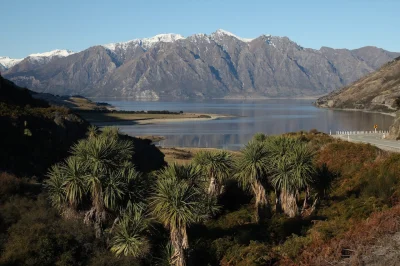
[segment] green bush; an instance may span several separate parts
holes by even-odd
[[[261,243],[255,241],[251,241],[248,246],[239,245],[235,245],[229,248],[226,252],[220,263],[221,266],[235,265],[236,266],[256,266],[273,265],[277,260],[277,255],[272,251],[271,247]]]
[[[0,264],[11,265],[56,265],[84,265],[96,245],[92,231],[80,222],[71,220],[61,220],[58,216],[55,211],[48,206],[44,197],[40,197],[37,201],[31,200],[20,200],[16,198],[8,203],[9,207],[4,207],[1,211],[3,218],[9,222],[12,220],[13,224],[8,228],[8,238],[4,245],[4,251],[0,260]],[[14,213],[10,212],[10,207],[14,207]],[[20,213],[15,213],[15,208],[19,208],[16,211]]]
[[[0,173],[0,203],[4,202],[12,196],[20,192],[21,183],[21,179],[20,179],[13,175],[3,172],[4,173]]]
[[[277,247],[278,252],[284,257],[287,257],[293,260],[297,257],[304,248],[312,242],[312,240],[310,236],[306,236],[306,237],[293,234],[292,236],[288,237],[286,241],[281,245]]]

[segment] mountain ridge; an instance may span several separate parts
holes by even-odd
[[[85,96],[128,97],[157,99],[166,97],[175,98],[213,98],[236,97],[301,97],[322,95],[346,85],[371,72],[400,54],[373,47],[364,47],[352,50],[323,47],[319,50],[303,47],[286,37],[263,35],[253,39],[244,39],[222,29],[210,34],[195,34],[187,37],[177,34],[161,34],[150,38],[136,39],[125,42],[94,46],[68,56],[52,58],[46,62],[38,65],[24,60],[4,72],[4,76],[12,80],[21,86],[29,87],[39,92],[47,92],[57,94],[79,94]]]

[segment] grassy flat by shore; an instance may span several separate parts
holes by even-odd
[[[190,113],[163,114],[141,113],[112,112],[81,112],[77,111],[81,116],[89,122],[95,124],[100,125],[104,123],[108,124],[113,123],[116,125],[129,123],[130,124],[151,124],[167,122],[200,121],[210,120],[224,118],[230,118],[234,116],[212,114]]]
[[[159,148],[161,151],[165,156],[164,160],[169,164],[175,163],[182,164],[186,164],[191,162],[191,161],[198,152],[207,150],[210,151],[217,151],[221,149],[213,148],[189,148],[181,147],[179,148]],[[235,151],[230,151],[229,149],[228,153],[229,152],[234,156],[239,154],[241,152]]]

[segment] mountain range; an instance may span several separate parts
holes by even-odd
[[[66,50],[57,50],[41,54],[34,54],[22,59],[0,58],[0,70],[6,78],[10,79],[20,86],[27,87],[39,92],[68,95],[128,97],[157,99],[165,97],[176,98],[193,98],[292,97],[319,96],[347,85],[377,69],[400,54],[369,46],[353,50],[323,47],[318,50],[303,47],[286,37],[263,35],[253,39],[245,39],[223,30],[218,30],[210,35],[196,34],[185,38],[178,34],[161,34],[153,37],[90,47],[80,52],[73,52]]]

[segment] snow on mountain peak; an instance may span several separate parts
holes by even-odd
[[[181,39],[185,39],[182,35],[170,33],[168,34],[159,34],[149,38],[135,39],[125,42],[116,43],[112,43],[104,45],[102,46],[110,50],[114,50],[118,48],[122,49],[126,49],[128,46],[133,45],[139,45],[146,50],[150,48],[157,43],[162,42],[174,42]]]
[[[73,54],[76,53],[69,50],[63,50],[57,49],[48,52],[40,53],[31,54],[27,57],[35,58],[33,57],[65,57]]]
[[[184,39],[184,37],[182,35],[178,34],[160,34],[153,37],[145,39],[142,40],[144,40],[158,42],[173,42],[180,39]]]
[[[109,50],[114,51],[117,49],[125,50],[129,47],[135,46],[139,46],[146,50],[152,47],[156,44],[160,42],[166,42],[171,43],[179,40],[186,39],[185,37],[179,34],[170,33],[168,34],[160,34],[149,38],[135,39],[129,41],[123,42],[113,43],[102,45],[104,47]],[[222,29],[218,29],[217,31],[209,35],[201,33],[192,35],[187,38],[191,39],[202,38],[209,42],[211,38],[212,39],[219,39],[225,36],[230,36],[247,43],[252,41],[253,39],[239,37],[232,33]]]
[[[9,57],[0,57],[0,64],[2,65],[7,69],[11,68],[12,67],[22,61],[24,59],[13,59]]]
[[[232,33],[222,29],[218,29],[217,31],[211,34],[212,37],[216,37],[220,38],[224,36],[228,36],[233,37],[241,41],[246,42],[250,42],[254,39],[246,38],[242,38]]]

